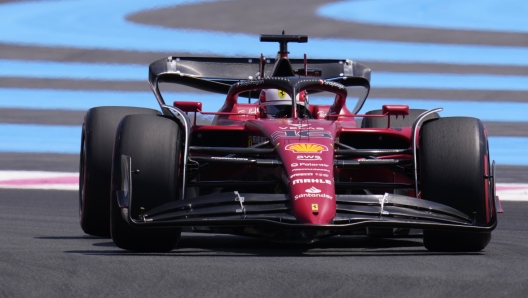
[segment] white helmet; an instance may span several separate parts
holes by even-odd
[[[292,101],[290,96],[285,91],[278,89],[263,89],[260,94],[258,103],[262,118],[291,118],[291,109]],[[296,96],[296,103],[299,117],[311,117],[308,108],[308,96],[306,91],[301,91]]]

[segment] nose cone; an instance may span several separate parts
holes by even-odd
[[[285,165],[285,169],[289,179],[289,187],[292,204],[293,214],[300,222],[308,224],[327,224],[331,222],[336,215],[335,187],[333,177],[333,148],[331,143],[325,139],[311,139],[310,142],[303,142],[291,143],[284,146],[283,159]]]
[[[318,224],[323,225],[328,224],[332,221],[335,216],[336,212],[336,208],[335,199],[331,198],[303,198],[296,200],[294,198],[293,205],[293,212],[298,221],[307,224]]]
[[[290,175],[290,191],[292,203],[292,207],[294,215],[300,222],[308,224],[327,224],[331,222],[335,216],[336,212],[335,191],[334,182],[331,174],[321,173],[315,172],[295,173]],[[296,175],[301,175],[300,178]]]

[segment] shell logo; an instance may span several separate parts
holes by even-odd
[[[290,144],[285,147],[286,150],[290,150],[294,153],[320,153],[324,151],[328,151],[328,148],[325,146],[320,144],[308,143],[293,143],[295,144]]]

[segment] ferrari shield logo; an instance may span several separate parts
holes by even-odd
[[[282,90],[278,90],[278,94],[281,99],[285,99],[284,98],[286,94],[286,92]]]
[[[312,211],[318,211],[318,204],[313,204],[311,205],[312,207]]]

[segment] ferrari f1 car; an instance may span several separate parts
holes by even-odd
[[[383,105],[381,109],[359,114],[370,89],[370,68],[350,60],[288,59],[288,42],[307,42],[307,35],[278,35],[261,35],[261,42],[279,42],[280,49],[276,58],[230,58],[168,57],[152,63],[149,68],[149,83],[160,106],[160,111],[134,107],[99,107],[88,110],[83,124],[80,166],[80,223],[85,233],[111,237],[118,247],[134,251],[171,251],[177,244],[183,228],[197,232],[225,233],[263,238],[273,241],[308,243],[336,235],[362,235],[382,237],[406,236],[410,230],[422,231],[424,247],[434,251],[480,251],[486,247],[497,224],[497,205],[495,192],[494,163],[490,162],[486,129],[479,119],[464,117],[439,117],[440,108],[431,110],[410,109],[404,105]],[[179,84],[221,94],[225,101],[218,112],[203,112],[201,102],[185,101],[166,102],[160,91],[160,83]],[[352,108],[347,107],[348,97],[358,88],[365,90]],[[199,125],[196,120],[203,115],[214,117],[208,125]]]

